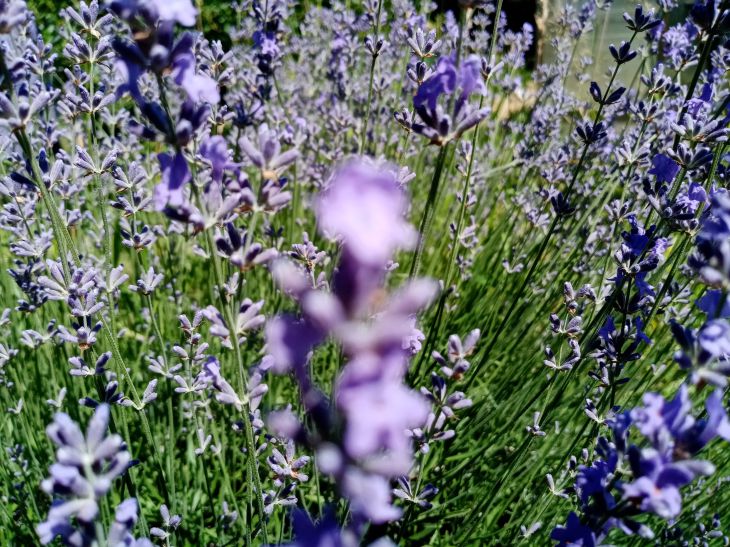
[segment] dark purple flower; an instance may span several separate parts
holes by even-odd
[[[303,509],[294,509],[291,515],[294,540],[285,547],[354,547],[358,543],[356,537],[339,526],[335,518],[334,511],[328,509],[319,521],[313,521],[309,515]]]
[[[279,374],[285,373],[292,370],[296,371],[307,363],[311,351],[322,339],[322,332],[305,322],[288,316],[278,316],[267,323],[266,331],[267,346],[269,353],[273,358],[273,371]]]
[[[705,313],[708,318],[730,318],[730,300],[724,298],[721,290],[709,290],[695,302],[699,309]],[[719,308],[722,302],[722,309]]]
[[[680,451],[689,454],[696,454],[710,442],[716,438],[721,438],[730,442],[730,422],[723,404],[723,393],[721,389],[717,389],[710,394],[706,400],[705,405],[707,417],[704,419],[700,419],[682,432],[678,440],[678,447]]]
[[[434,71],[419,87],[412,104],[422,123],[412,123],[411,129],[422,134],[436,144],[442,145],[450,140],[455,139],[486,117],[488,109],[475,110],[468,107],[469,97],[475,93],[482,94],[486,91],[481,70],[481,60],[476,56],[472,55],[462,61],[458,68],[451,57],[440,58]],[[446,111],[451,107],[452,111]]]
[[[158,155],[162,180],[155,188],[154,195],[154,202],[156,210],[160,211],[168,207],[174,208],[183,205],[185,200],[184,191],[184,186],[191,180],[191,176],[187,162],[182,152],[179,151],[173,156],[167,153],[162,153]]]
[[[438,62],[435,70],[432,74],[419,88],[413,100],[413,104],[416,109],[425,106],[431,110],[435,110],[441,96],[445,94],[452,94],[456,88],[457,84],[457,71],[452,59],[448,57],[442,57]]]
[[[664,154],[656,154],[652,159],[652,168],[647,173],[657,176],[657,182],[664,183],[670,183],[673,181],[679,170],[679,166],[674,161]]]
[[[574,546],[589,547],[595,547],[597,543],[595,535],[591,528],[581,523],[580,519],[574,512],[570,512],[565,525],[559,525],[554,528],[551,533],[550,538],[558,542],[557,547],[570,547]]]
[[[647,14],[644,13],[644,8],[640,5],[636,5],[635,12],[633,17],[627,13],[623,13],[623,17],[627,24],[628,29],[638,33],[647,31],[659,26],[662,22],[660,18],[654,18],[654,12],[652,11]]]
[[[581,502],[585,505],[594,500],[607,510],[612,509],[615,505],[615,501],[613,496],[609,490],[614,471],[615,472],[616,461],[614,457],[610,463],[602,460],[597,460],[590,466],[580,466],[575,484],[580,496]]]

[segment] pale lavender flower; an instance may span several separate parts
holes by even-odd
[[[161,21],[173,21],[183,26],[190,27],[195,25],[197,15],[197,11],[194,6],[192,0],[148,0],[146,3],[147,6],[156,12],[157,18]]]
[[[367,265],[384,267],[387,262],[396,250],[412,248],[416,241],[416,233],[403,217],[408,203],[392,174],[386,171],[378,170],[363,162],[353,162],[338,170],[325,193],[318,198],[316,210],[322,232],[327,235],[341,238],[346,251],[358,261]]]
[[[162,518],[162,527],[150,527],[150,534],[155,537],[165,540],[170,539],[181,523],[183,518],[179,515],[171,515],[169,510],[166,504],[162,504],[160,508],[160,514]]]
[[[281,146],[277,132],[266,124],[261,124],[258,129],[258,141],[257,145],[251,142],[248,138],[244,136],[239,139],[239,146],[249,159],[253,165],[259,169],[265,179],[277,179],[282,172],[289,166],[295,162],[299,155],[297,149],[291,149],[281,153]]]
[[[424,424],[429,415],[429,405],[423,397],[403,384],[410,354],[403,342],[414,335],[413,317],[432,301],[437,291],[436,284],[429,280],[414,280],[395,292],[387,302],[374,307],[374,297],[382,291],[386,268],[394,252],[412,244],[414,232],[403,218],[407,202],[392,172],[363,161],[353,161],[336,173],[329,187],[318,201],[316,210],[322,231],[342,237],[342,258],[333,278],[331,294],[311,280],[312,270],[304,271],[291,263],[281,262],[273,267],[274,276],[284,291],[299,302],[303,318],[280,316],[270,321],[266,330],[267,346],[276,372],[292,371],[300,385],[303,401],[324,437],[342,437],[338,444],[318,442],[318,464],[323,472],[334,476],[351,505],[352,512],[376,523],[399,518],[401,511],[392,505],[389,479],[406,474],[412,465],[413,451],[407,431]],[[330,333],[342,346],[347,361],[335,385],[333,405],[313,386],[306,365],[312,351]],[[344,419],[345,426],[342,434],[330,431],[330,420]],[[325,418],[335,412],[341,417]],[[287,421],[287,428],[293,433],[291,424]]]
[[[26,4],[24,0],[4,0],[0,5],[0,34],[7,34],[11,32],[13,28],[24,23],[29,17],[29,13]]]
[[[78,426],[69,416],[63,413],[56,414],[53,423],[47,427],[47,434],[57,447],[56,462],[50,468],[50,477],[42,482],[42,489],[57,500],[49,511],[47,520],[38,525],[37,530],[43,544],[49,543],[58,535],[68,545],[90,544],[93,538],[86,535],[94,533],[94,526],[88,527],[97,519],[99,512],[99,499],[111,490],[113,480],[125,472],[130,462],[130,456],[122,439],[117,435],[107,435],[110,410],[108,405],[99,405],[90,421],[85,436]]]
[[[284,453],[280,452],[277,448],[272,448],[271,455],[266,459],[269,467],[275,476],[274,486],[279,487],[290,481],[307,482],[309,479],[308,475],[299,471],[309,463],[310,459],[308,456],[295,457],[295,441],[289,440],[285,442],[285,448]]]

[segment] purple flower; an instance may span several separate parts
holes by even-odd
[[[593,498],[604,507],[609,510],[615,506],[615,501],[609,490],[610,483],[613,478],[616,462],[614,458],[610,463],[602,460],[597,460],[590,466],[580,466],[576,481],[576,485],[582,504],[588,504]]]
[[[107,536],[107,544],[111,546],[140,547],[153,547],[152,542],[146,538],[135,539],[131,532],[136,524],[138,517],[138,506],[136,498],[129,498],[118,505],[115,511],[115,519],[111,527]]]
[[[707,290],[705,294],[696,301],[696,305],[701,311],[705,313],[708,318],[730,318],[730,301],[722,296],[723,294],[721,290]],[[722,309],[719,309],[721,304],[722,302]]]
[[[727,384],[727,376],[730,376],[730,362],[727,357],[730,353],[730,326],[726,319],[710,319],[697,331],[691,328],[686,328],[675,321],[671,321],[672,333],[682,349],[675,353],[674,358],[682,369],[689,370],[691,374],[690,378],[692,383],[697,384],[709,383],[724,388]],[[699,306],[710,306],[715,312],[719,306],[719,300],[712,302],[712,292],[708,292],[706,301]]]
[[[295,457],[295,445],[293,441],[289,440],[286,444],[285,450],[283,454],[276,448],[272,448],[272,453],[267,460],[268,465],[276,477],[274,484],[277,488],[287,481],[291,480],[301,482],[308,482],[309,476],[299,471],[309,463],[310,459],[308,456]]]
[[[698,340],[700,348],[705,352],[711,356],[717,358],[730,356],[730,323],[723,319],[714,319],[705,323],[698,333]]]
[[[171,73],[175,82],[183,88],[191,102],[205,101],[214,104],[220,99],[216,81],[208,75],[196,71],[196,60],[193,52],[194,38],[190,32],[185,32],[175,42],[174,25],[175,21],[183,21],[191,25],[195,23],[195,12],[190,0],[155,0],[155,4],[150,4],[141,9],[136,4],[130,5],[123,2],[112,2],[112,9],[129,23],[134,37],[134,41],[125,38],[115,37],[112,44],[117,56],[117,68],[125,77],[126,82],[117,89],[117,96],[121,96],[128,91],[139,105],[145,115],[164,133],[168,129],[164,120],[166,116],[159,104],[147,101],[140,91],[138,80],[148,69],[159,77]],[[157,22],[158,10],[165,19]],[[137,17],[138,10],[143,17]]]
[[[273,359],[273,371],[280,374],[293,370],[296,371],[305,365],[313,348],[322,340],[321,332],[307,323],[288,316],[280,316],[269,321],[266,327],[266,337],[268,350]]]
[[[249,242],[249,235],[245,229],[239,231],[232,222],[225,223],[225,231],[221,232],[216,227],[215,234],[215,242],[217,251],[221,256],[225,256],[231,263],[242,271],[248,270],[259,265],[265,264],[276,258],[278,254],[277,250],[273,248],[264,249],[263,245],[257,242]]]
[[[631,417],[634,423],[641,433],[650,440],[657,449],[667,450],[672,445],[674,433],[687,428],[687,421],[691,418],[688,414],[691,408],[686,386],[682,385],[676,397],[668,402],[661,395],[654,393],[646,393],[643,398],[644,406],[635,408],[631,412]]]
[[[292,149],[282,152],[279,136],[275,129],[270,129],[268,125],[264,123],[259,126],[258,131],[258,141],[256,145],[243,135],[238,142],[240,148],[249,159],[253,165],[260,169],[263,177],[268,180],[276,180],[283,171],[297,160],[299,154],[296,149]]]
[[[710,442],[718,437],[730,442],[730,422],[723,404],[723,390],[717,389],[707,397],[705,404],[707,418],[698,420],[682,431],[679,437],[678,447],[680,451],[686,454],[696,454]]]
[[[362,363],[363,357],[349,362],[336,393],[336,399],[347,420],[347,428],[345,434],[345,447],[348,454],[356,459],[373,457],[377,454],[382,469],[392,476],[406,474],[410,468],[412,451],[410,441],[404,432],[409,429],[423,425],[431,408],[421,395],[403,386],[397,379],[403,372],[396,370],[390,371],[386,370],[378,371],[385,375],[391,375],[396,379],[346,385],[356,367],[367,367],[368,371],[372,372],[385,366],[402,367],[401,363],[376,362]]]
[[[183,51],[179,51],[175,57],[172,64],[173,70],[173,76],[176,83],[182,87],[191,101],[196,102],[207,102],[215,105],[220,99],[220,95],[218,91],[217,84],[210,76],[196,72],[196,65],[194,56],[191,49]]]
[[[670,183],[673,181],[679,170],[679,166],[674,161],[664,154],[656,154],[652,159],[652,168],[647,173],[657,176],[657,182],[664,183]]]
[[[193,5],[192,0],[109,0],[108,3],[111,10],[124,20],[131,21],[138,17],[153,26],[158,22],[171,24],[178,23],[184,26],[190,27],[195,25],[197,12]]]
[[[712,287],[720,287],[730,279],[730,197],[725,189],[721,189],[712,193],[709,214],[705,216],[699,233],[696,240],[696,250],[689,258],[688,263],[696,271],[703,282]]]
[[[477,110],[470,107],[468,103],[470,96],[475,93],[484,94],[486,89],[483,81],[481,60],[473,55],[461,61],[461,65],[457,68],[452,57],[440,57],[435,70],[419,87],[413,101],[414,108],[421,122],[410,122],[400,115],[396,115],[396,120],[408,129],[423,135],[433,143],[442,146],[451,140],[458,139],[464,132],[473,127],[486,117],[489,111],[485,108]]]
[[[29,18],[30,14],[24,0],[3,0],[0,4],[0,34],[9,34],[13,28],[25,22]]]
[[[343,491],[350,501],[352,512],[377,524],[396,520],[403,514],[400,509],[392,505],[390,480],[377,474],[367,473],[356,467],[349,467],[344,474],[342,486]]]
[[[85,434],[69,416],[63,413],[56,414],[53,423],[48,426],[47,435],[57,447],[55,463],[50,467],[50,477],[42,482],[43,491],[55,497],[46,520],[37,526],[37,531],[43,544],[49,543],[58,535],[66,545],[90,545],[94,543],[95,527],[90,525],[97,519],[99,512],[99,500],[112,489],[112,480],[123,474],[129,466],[130,456],[122,439],[117,435],[107,435],[110,412],[109,405],[101,404],[96,409]],[[127,513],[126,508],[134,501],[129,500],[121,505],[122,514]],[[133,517],[136,521],[136,504]]]
[[[708,418],[696,420],[690,413],[692,407],[687,388],[684,383],[673,400],[667,401],[660,395],[652,393],[644,394],[644,407],[639,407],[631,411],[631,416],[641,433],[650,440],[654,448],[664,454],[671,454],[675,457],[688,458],[696,454],[714,438],[719,437],[730,441],[730,423],[722,403],[722,390],[716,390],[708,397],[705,404]]]
[[[321,231],[326,235],[342,237],[345,252],[364,265],[384,267],[396,250],[412,248],[416,240],[415,230],[404,220],[407,201],[394,176],[387,170],[378,170],[363,161],[349,163],[336,173],[327,191],[317,200],[316,210]]]
[[[484,94],[485,89],[481,74],[481,60],[473,55],[462,61],[461,65],[457,68],[452,57],[441,57],[433,73],[419,88],[413,100],[414,109],[426,107],[430,110],[435,111],[438,103],[443,95],[451,95],[456,91],[461,91],[457,100],[456,110],[460,109],[472,93]]]
[[[551,533],[550,538],[557,542],[558,547],[580,546],[583,547],[594,547],[598,544],[596,538],[591,528],[581,523],[580,519],[574,512],[570,512],[565,525],[559,525],[554,528]]]
[[[294,509],[291,516],[294,535],[294,541],[286,545],[286,547],[355,547],[358,543],[356,537],[338,525],[333,510],[326,510],[324,516],[318,521],[313,521],[305,511],[300,509]]]
[[[414,107],[417,108],[425,106],[431,110],[435,110],[441,95],[454,93],[457,83],[457,71],[452,59],[448,57],[442,57],[438,62],[435,70],[429,78],[420,86],[413,100]]]
[[[200,146],[200,155],[210,163],[212,168],[212,175],[213,179],[220,182],[223,175],[223,171],[232,165],[229,158],[229,153],[227,148],[225,139],[220,136],[208,137]]]
[[[158,155],[160,166],[162,181],[155,187],[154,194],[154,199],[155,209],[160,211],[168,207],[174,208],[182,206],[185,201],[184,190],[184,186],[191,180],[191,176],[186,159],[179,150],[174,156],[166,153],[162,153]]]
[[[403,383],[411,353],[407,341],[414,335],[414,316],[431,302],[436,293],[435,283],[428,280],[414,280],[395,293],[387,302],[382,300],[386,266],[395,251],[412,243],[413,230],[404,218],[407,202],[391,171],[378,168],[361,160],[349,164],[336,173],[328,189],[318,199],[315,209],[321,230],[342,237],[342,258],[335,271],[331,292],[327,292],[327,284],[314,282],[312,267],[299,267],[292,262],[282,261],[274,266],[273,274],[283,291],[298,301],[302,317],[280,316],[270,321],[266,329],[267,348],[273,359],[274,370],[279,373],[293,371],[307,409],[317,430],[311,441],[318,452],[317,462],[322,472],[334,476],[355,517],[379,523],[398,518],[402,512],[392,505],[390,480],[409,472],[413,458],[413,446],[406,431],[422,426],[428,417],[429,406],[426,400]],[[312,352],[330,334],[341,346],[346,362],[335,385],[333,401],[329,402],[313,384],[306,366]],[[286,428],[306,437],[306,432],[289,424]]]
[[[629,499],[639,506],[642,511],[654,513],[666,519],[676,517],[681,511],[681,497],[680,488],[690,483],[699,475],[711,475],[714,471],[714,467],[708,462],[697,460],[685,460],[674,462],[654,449],[646,449],[642,451],[634,447],[629,453],[631,466],[636,480],[623,485],[623,494],[625,499]]]
[[[146,3],[149,8],[156,12],[157,16],[160,21],[173,21],[183,26],[190,27],[195,25],[197,15],[197,11],[193,5],[192,0],[151,0]]]

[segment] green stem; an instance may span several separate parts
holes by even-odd
[[[422,254],[432,221],[434,205],[438,191],[447,153],[448,146],[443,146],[440,149],[433,175],[429,192],[424,211],[420,223],[418,235],[418,241],[415,253],[413,257],[409,274],[409,278],[413,278],[418,275]]]
[[[371,112],[371,108],[373,88],[374,76],[376,61],[378,56],[378,52],[370,54],[372,55],[369,74],[369,82],[366,109],[366,115],[364,120],[359,142],[358,153],[363,154]],[[379,0],[378,5],[375,23],[375,34],[373,38],[373,46],[377,48],[377,42],[379,38],[380,24],[381,15],[383,0]]]

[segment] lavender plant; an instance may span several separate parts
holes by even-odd
[[[59,5],[59,24],[51,38],[38,32],[34,1],[0,1],[0,386],[0,544],[97,545],[710,545],[728,543],[724,523],[730,511],[727,394],[730,365],[730,39],[730,5],[724,0],[698,0],[684,6],[668,0],[633,7],[594,0],[542,5],[537,24],[517,24],[510,3],[485,1],[433,2],[243,0],[232,5],[238,16],[224,43],[202,32],[201,18],[216,17],[213,4],[186,0],[96,0]]]

